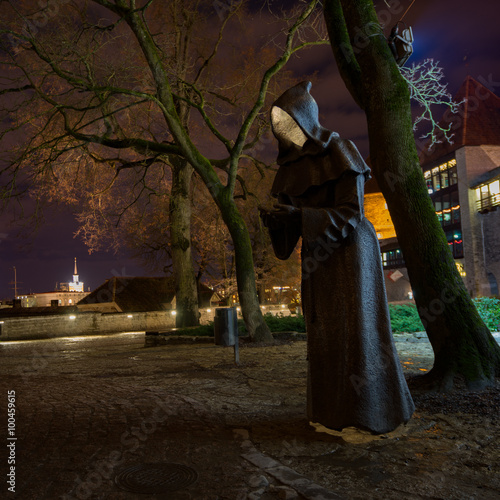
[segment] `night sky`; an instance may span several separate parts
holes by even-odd
[[[44,221],[35,229],[28,227],[20,231],[17,225],[12,223],[12,212],[0,214],[0,299],[13,297],[12,285],[8,283],[14,280],[13,266],[16,265],[19,293],[42,292],[53,290],[56,282],[71,281],[73,272],[73,259],[77,256],[80,279],[92,290],[109,277],[128,275],[142,276],[153,275],[126,255],[115,255],[110,252],[100,252],[89,254],[84,244],[73,236],[76,229],[74,218],[66,207],[46,209]],[[449,91],[454,95],[468,74],[483,84],[489,83],[489,88],[500,96],[500,5],[499,1],[479,0],[473,2],[462,0],[417,0],[404,19],[412,28],[415,39],[413,55],[407,64],[420,62],[428,58],[438,61],[444,69]],[[339,76],[329,47],[314,48],[292,63],[295,72],[307,79],[315,72],[319,72],[311,92],[319,104],[322,124],[327,127],[354,141],[364,156],[369,154],[364,115],[352,100]],[[404,11],[410,4],[411,0],[405,0],[400,2]],[[400,16],[394,16],[394,23]],[[388,2],[394,6],[398,2]]]

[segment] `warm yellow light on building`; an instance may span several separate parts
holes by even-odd
[[[379,240],[396,237],[396,233],[387,206],[385,199],[381,193],[367,193],[364,198],[365,214],[366,218],[374,225],[377,236]]]
[[[455,262],[457,269],[461,277],[465,277],[466,275],[464,264],[459,262]]]

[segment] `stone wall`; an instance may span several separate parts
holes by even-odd
[[[175,326],[175,318],[168,312],[153,312],[126,314],[127,313],[104,314],[92,312],[94,313],[77,313],[73,315],[62,315],[40,316],[13,318],[5,318],[0,326],[0,341],[36,339],[71,336],[98,335],[105,333],[114,333],[132,331],[161,330]]]
[[[124,313],[77,312],[73,314],[48,315],[13,318],[5,318],[0,321],[0,342],[14,340],[25,340],[73,336],[98,335],[110,333],[141,331],[160,331],[175,328],[175,318],[170,311],[151,311],[153,312]],[[214,312],[210,309],[202,309],[201,312],[200,323],[205,324],[213,320]]]
[[[483,226],[484,244],[486,260],[486,271],[489,277],[490,293],[488,294],[497,295],[499,294],[500,284],[500,209],[484,214],[480,215]]]
[[[472,297],[491,295],[491,286],[487,274],[487,262],[491,261],[490,266],[495,269],[494,259],[488,256],[494,247],[486,244],[485,231],[489,231],[493,235],[498,229],[498,220],[494,221],[495,217],[485,218],[479,214],[476,204],[477,200],[475,189],[470,188],[471,184],[481,175],[497,167],[500,156],[500,146],[475,146],[473,147],[464,147],[456,151],[456,155],[458,172],[459,196],[461,208],[461,221],[464,250],[466,278],[465,279],[466,285]]]

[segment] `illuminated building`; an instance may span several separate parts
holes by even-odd
[[[77,269],[77,260],[75,256],[74,261],[74,267],[73,282],[68,282],[60,283],[59,290],[63,291],[76,292],[84,292],[84,283],[79,281],[79,277]]]
[[[456,103],[463,101],[458,112],[454,114],[446,113],[440,123],[445,129],[448,125],[454,136],[452,145],[444,139],[429,150],[427,144],[419,156],[429,194],[434,205],[436,213],[445,233],[459,271],[472,297],[498,295],[500,283],[500,198],[500,98],[483,85],[472,78],[467,77],[454,99]],[[404,264],[404,256],[395,237],[388,238],[382,237],[380,242],[389,300],[404,300],[411,290]],[[367,217],[374,223],[377,233],[381,232],[367,211]]]
[[[91,292],[84,292],[84,283],[79,281],[79,276],[77,270],[77,263],[75,257],[74,262],[74,267],[73,282],[68,282],[60,283],[56,290],[49,292],[35,293],[16,297],[21,301],[22,307],[39,307],[62,306],[73,306]]]

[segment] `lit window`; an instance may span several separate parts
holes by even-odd
[[[458,270],[461,277],[465,277],[466,275],[464,264],[459,262],[456,262],[456,266]]]
[[[454,257],[456,259],[465,257],[464,256],[463,243],[461,231],[457,231],[447,232],[447,236],[448,244],[449,245]]]
[[[402,253],[400,249],[395,249],[397,250],[392,250],[382,253],[382,262],[384,268],[400,268],[405,266],[405,265]]]
[[[439,172],[439,167],[437,167],[433,169],[432,168],[433,187],[434,190],[436,191],[440,189],[441,189],[440,177]]]
[[[477,207],[479,212],[484,213],[496,209],[496,207],[500,206],[500,180],[496,180],[489,183],[484,184],[476,189]]]
[[[439,190],[443,189],[458,183],[456,161],[454,159],[424,172],[424,177],[429,194],[431,194]]]

